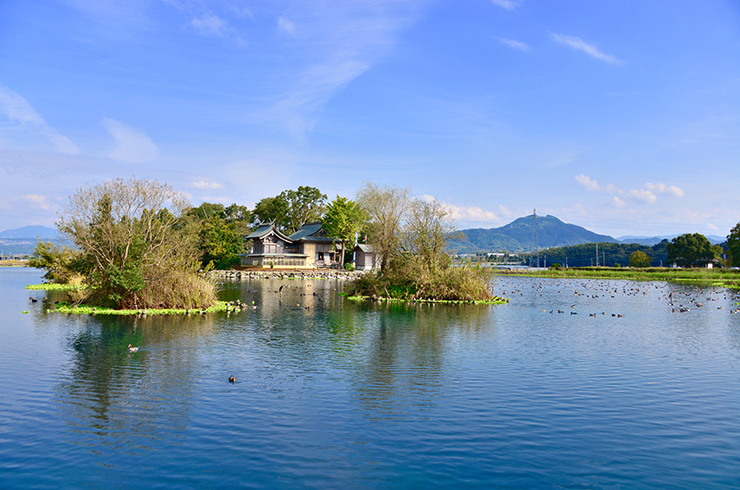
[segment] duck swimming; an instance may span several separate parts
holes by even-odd
[[[228,380],[230,381],[228,382],[235,383],[236,381],[236,379],[234,375],[230,375]]]
[[[130,344],[129,343],[128,348],[129,352],[132,353],[137,352],[139,349],[139,347],[134,347]]]

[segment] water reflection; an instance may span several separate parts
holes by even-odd
[[[64,418],[75,433],[82,437],[76,442],[91,447],[131,451],[148,448],[152,442],[165,439],[175,444],[178,436],[187,427],[194,385],[200,366],[200,356],[197,348],[189,348],[188,340],[199,342],[213,333],[214,318],[209,316],[180,317],[176,316],[126,317],[60,315],[56,313],[48,313],[60,317],[67,331],[63,338],[66,350],[70,353],[68,370],[61,374],[56,392],[58,405]],[[138,352],[129,354],[127,344],[142,346]],[[173,341],[180,345],[175,348],[167,348]]]

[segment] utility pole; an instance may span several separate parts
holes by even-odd
[[[539,250],[537,230],[536,215],[536,208],[534,208],[533,213],[532,238],[531,246],[531,250],[536,252],[536,259],[530,256],[530,267],[535,267],[539,268]]]
[[[598,241],[596,244],[596,267],[600,266],[599,265],[599,260],[598,254],[599,256],[598,247]]]

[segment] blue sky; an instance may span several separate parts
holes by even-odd
[[[253,205],[256,201],[302,185],[316,186],[332,198],[337,194],[350,197],[366,181],[409,187],[415,196],[433,196],[452,207],[460,228],[500,226],[536,210],[608,235],[658,235],[692,232],[725,236],[740,217],[740,1],[622,0],[607,1],[461,0],[328,1],[116,0],[5,1],[0,11],[0,230],[32,224],[53,225],[59,206],[82,184],[131,175],[164,181],[188,195],[195,206],[204,201]]]

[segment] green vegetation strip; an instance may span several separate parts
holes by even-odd
[[[216,305],[203,309],[154,309],[150,308],[144,309],[133,309],[121,310],[109,308],[82,305],[78,306],[70,306],[61,302],[53,311],[61,313],[76,314],[109,315],[161,315],[192,314],[210,313],[226,311],[231,309],[230,303],[219,301]]]
[[[460,300],[447,300],[425,299],[417,299],[413,300],[405,299],[379,297],[375,299],[367,296],[349,296],[343,295],[346,299],[354,301],[374,301],[383,302],[406,303],[423,303],[446,304],[465,304],[492,305],[505,304],[509,302],[508,298],[493,297],[491,300],[472,300],[468,301]]]
[[[641,269],[631,268],[570,268],[568,269],[554,269],[531,271],[496,271],[494,275],[508,275],[532,277],[561,278],[614,279],[644,281],[666,281],[690,284],[740,289],[740,270],[650,268]]]
[[[43,283],[45,284],[27,285],[26,284],[25,289],[32,290],[49,290],[66,291],[81,290],[87,287],[84,285],[64,284]]]

